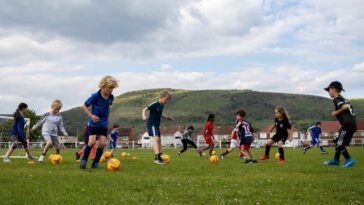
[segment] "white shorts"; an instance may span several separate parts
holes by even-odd
[[[52,141],[53,147],[58,148],[56,149],[60,149],[60,144],[58,138],[58,136],[54,136],[47,135],[43,136],[44,140],[48,142],[48,141]]]
[[[232,139],[230,144],[230,148],[232,149],[240,147],[240,144],[237,140],[233,139]]]

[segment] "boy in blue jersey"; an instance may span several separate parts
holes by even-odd
[[[113,127],[113,130],[111,132],[109,136],[110,144],[111,151],[111,155],[113,158],[113,154],[116,148],[118,136],[119,136],[119,125],[115,124]]]
[[[88,147],[86,145],[84,152],[80,165],[81,170],[86,168],[88,158],[91,151],[97,140],[99,141],[99,145],[97,149],[95,157],[92,164],[92,168],[98,168],[98,164],[99,160],[103,153],[103,150],[107,140],[108,124],[109,112],[109,108],[112,104],[114,97],[112,94],[113,90],[118,87],[118,81],[114,78],[110,76],[106,76],[101,79],[99,86],[99,91],[93,94],[84,102],[83,107],[84,112],[88,115],[89,133]],[[89,107],[92,107],[90,112]]]
[[[153,161],[157,164],[164,164],[164,163],[161,157],[162,153],[161,137],[160,130],[160,126],[161,118],[170,119],[168,120],[173,120],[173,118],[169,116],[163,115],[163,111],[164,107],[171,99],[171,95],[168,91],[164,90],[162,91],[161,91],[159,96],[159,100],[153,103],[152,103],[145,108],[144,108],[142,113],[142,117],[144,121],[148,119],[146,126],[149,134],[152,138],[151,137],[151,141],[155,155],[155,160]],[[147,111],[149,111],[149,117],[147,117]]]
[[[349,146],[352,138],[357,129],[356,119],[352,104],[344,98],[341,94],[342,91],[345,91],[341,83],[337,81],[332,81],[329,86],[325,89],[333,100],[335,106],[335,110],[330,114],[334,117],[339,121],[341,126],[338,132],[339,132],[338,136],[334,140],[335,145],[336,145],[334,158],[330,160],[324,162],[325,165],[340,165],[340,156],[343,155],[345,160],[343,167],[350,167],[356,165],[356,160],[352,159],[346,147]]]
[[[320,144],[320,135],[322,134],[321,123],[322,122],[317,122],[316,125],[309,128],[308,127],[307,134],[310,132],[312,137],[311,144],[304,147],[304,155],[307,151],[307,150],[317,145],[320,149],[322,154],[327,154],[327,153]]]

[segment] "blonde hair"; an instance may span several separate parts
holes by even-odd
[[[99,84],[99,88],[103,88],[103,87],[107,86],[115,88],[119,87],[118,86],[118,79],[117,81],[114,77],[110,76],[105,76],[100,80]]]
[[[163,91],[160,91],[160,93],[159,97],[161,98],[165,97],[169,99],[173,98],[172,97],[169,91],[165,90],[161,90]]]
[[[53,108],[54,105],[57,104],[61,107],[63,106],[63,103],[60,101],[62,100],[56,99],[52,102],[51,107]]]
[[[290,117],[285,107],[281,106],[276,106],[275,110],[276,109],[279,113],[281,113],[284,119],[289,119]]]

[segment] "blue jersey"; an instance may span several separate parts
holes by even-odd
[[[92,106],[91,111],[92,114],[97,116],[99,117],[99,121],[95,123],[93,122],[91,118],[88,119],[88,123],[90,127],[99,128],[108,128],[109,106],[113,104],[112,103],[115,96],[111,95],[106,99],[101,96],[100,89],[99,91],[93,94],[86,100],[85,104],[87,107]]]
[[[19,116],[15,119],[10,131],[10,134],[14,136],[18,136],[24,139],[26,138],[26,135],[24,129],[25,125],[25,121],[23,116],[19,111],[18,115]]]
[[[312,138],[318,139],[322,132],[321,128],[319,127],[314,126],[310,128],[310,129],[312,133]]]
[[[111,137],[114,141],[115,142],[116,142],[118,137],[119,133],[118,131],[112,131],[110,135]]]
[[[159,101],[152,103],[147,107],[150,112],[149,111],[148,125],[151,125],[159,127],[160,125],[162,114],[164,107]]]

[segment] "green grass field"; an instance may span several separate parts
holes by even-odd
[[[311,149],[306,155],[302,154],[301,149],[286,149],[286,164],[280,166],[274,158],[257,164],[245,164],[237,157],[239,152],[235,151],[217,164],[210,163],[207,156],[201,158],[197,156],[195,151],[190,149],[180,157],[176,157],[174,149],[164,151],[171,156],[171,163],[167,165],[157,165],[152,163],[153,155],[151,150],[127,150],[131,155],[126,159],[122,160],[122,170],[115,172],[107,172],[105,163],[101,163],[101,168],[97,170],[80,170],[74,158],[74,150],[62,150],[65,162],[59,165],[53,165],[48,162],[29,165],[25,159],[13,159],[11,164],[0,163],[0,204],[161,204],[296,204],[364,204],[364,157],[363,153],[364,148],[359,147],[350,149],[351,154],[358,162],[356,166],[348,169],[340,167],[330,167],[322,165],[323,161],[332,157],[333,149],[329,148],[329,155],[321,155],[318,149]],[[258,157],[263,153],[263,149],[254,149]],[[271,155],[275,154],[276,149],[272,149]],[[137,161],[132,159],[133,156],[138,157]],[[118,150],[118,157],[122,150]]]

